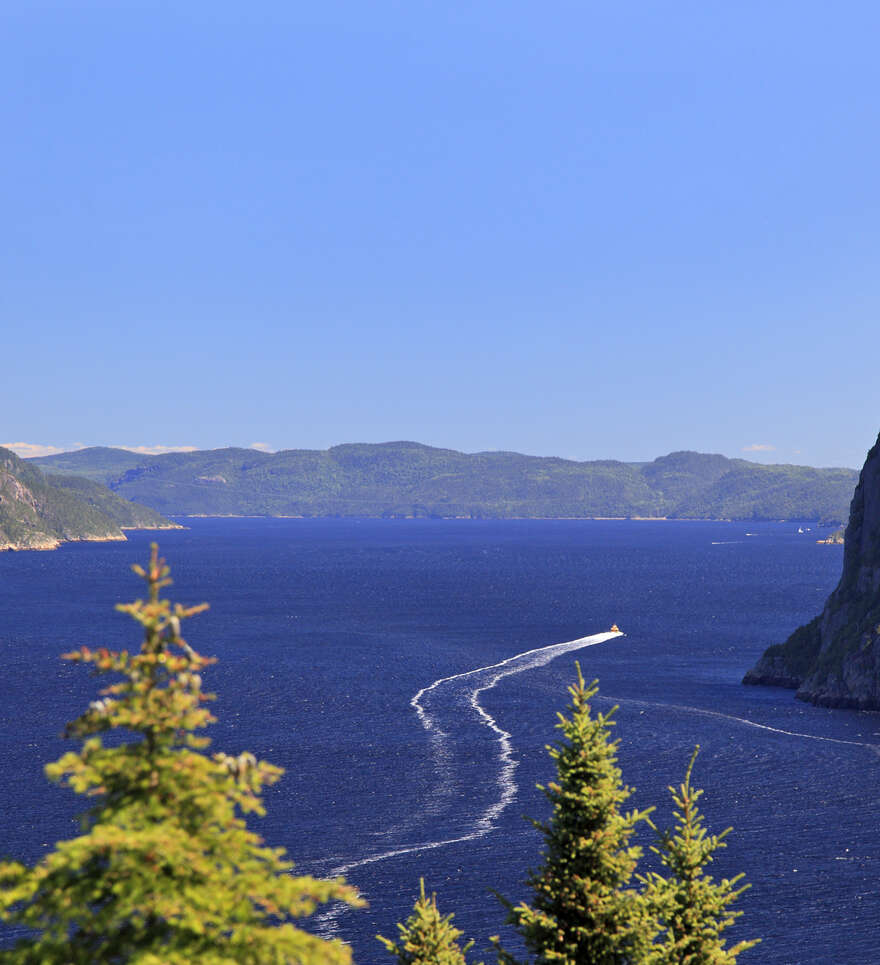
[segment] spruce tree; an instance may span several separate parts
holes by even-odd
[[[730,833],[730,828],[717,835],[708,834],[697,802],[704,792],[691,786],[691,774],[699,749],[699,745],[692,756],[683,782],[678,789],[669,787],[675,807],[674,816],[677,822],[673,833],[668,831],[661,836],[659,847],[652,847],[669,873],[668,878],[656,873],[644,876],[645,898],[665,930],[646,960],[651,965],[735,965],[738,955],[756,944],[759,940],[742,941],[727,949],[722,934],[742,913],[729,907],[749,885],[736,887],[744,875],[716,881],[704,871],[716,851],[727,846],[723,839]]]
[[[466,965],[465,954],[474,943],[469,941],[463,948],[457,943],[462,932],[451,924],[454,915],[441,916],[436,901],[436,895],[432,894],[429,900],[426,896],[423,878],[420,883],[420,896],[415,903],[413,910],[405,924],[398,923],[399,943],[394,942],[379,935],[378,939],[401,965]]]
[[[32,868],[9,862],[0,864],[0,920],[26,927],[31,933],[13,948],[0,953],[0,962],[69,965],[134,962],[144,965],[203,963],[348,963],[351,952],[339,942],[322,940],[298,928],[293,921],[311,913],[319,903],[334,900],[360,905],[356,892],[341,880],[327,881],[292,876],[283,849],[266,847],[259,836],[247,828],[243,814],[264,814],[260,789],[279,780],[281,770],[248,754],[207,756],[208,738],[194,733],[214,720],[205,704],[213,696],[202,691],[201,671],[214,660],[200,656],[180,635],[180,623],[207,606],[184,607],[160,598],[160,590],[172,581],[154,543],[148,568],[133,567],[147,583],[148,598],[117,607],[141,625],[145,636],[138,652],[83,648],[64,657],[118,677],[65,732],[85,743],[45,768],[50,778],[93,800],[82,819],[82,836],[63,842]],[[127,735],[106,747],[102,732]]]
[[[656,930],[640,894],[629,885],[642,851],[629,841],[640,822],[649,822],[649,811],[620,812],[633,790],[623,785],[616,757],[617,741],[610,740],[613,710],[592,716],[589,701],[598,692],[596,681],[587,688],[578,665],[576,684],[569,688],[571,703],[568,717],[560,713],[557,726],[565,738],[548,751],[556,764],[557,780],[541,788],[553,806],[549,823],[532,822],[544,834],[544,864],[527,879],[533,893],[532,902],[509,907],[509,917],[537,962],[564,965],[616,965],[641,961]],[[512,963],[516,960],[495,941],[501,962]]]

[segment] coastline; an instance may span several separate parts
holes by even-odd
[[[102,536],[89,534],[83,536],[59,538],[47,536],[45,538],[26,543],[16,543],[10,542],[0,545],[0,552],[7,551],[11,552],[36,551],[47,551],[57,549],[62,543],[75,542],[112,542],[127,541],[123,533]]]
[[[123,525],[119,527],[124,531],[154,531],[184,529],[188,528],[181,524],[175,523],[168,524],[146,525],[141,526]]]
[[[457,521],[557,521],[658,523],[743,522],[761,522],[760,520],[704,517],[590,516],[430,516],[401,515],[389,516],[308,516],[289,514],[216,514],[200,513],[181,515],[185,519],[279,519],[302,520],[363,519],[408,521],[412,520]],[[126,541],[126,531],[162,531],[185,530],[189,528],[185,524],[172,522],[167,524],[148,526],[120,526],[121,534],[103,536],[93,535],[59,538],[47,536],[31,542],[9,542],[0,544],[0,552],[48,551],[56,549],[64,542],[99,542]],[[772,519],[763,522],[810,522],[819,526],[819,520],[788,520]],[[817,544],[828,544],[831,540],[817,540]]]
[[[735,522],[750,523],[771,522],[775,523],[786,522],[808,522],[817,526],[821,525],[819,520],[785,519],[774,518],[763,520],[751,517],[742,519],[727,517],[693,517],[603,516],[456,516],[398,515],[381,516],[375,515],[323,515],[281,514],[190,513],[180,514],[180,518],[191,519],[300,519],[307,520],[330,519],[421,520],[429,519],[440,521],[485,521],[490,520],[583,521],[646,522],[682,523],[717,522]]]
[[[63,537],[54,537],[46,535],[27,542],[8,542],[0,544],[0,552],[50,551],[59,548],[63,543],[84,542],[115,542],[128,541],[124,531],[139,531],[182,530],[188,528],[180,524],[172,523],[171,524],[151,526],[120,526],[121,533],[104,535],[89,534],[81,536]]]

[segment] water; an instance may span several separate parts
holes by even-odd
[[[706,790],[702,805],[712,830],[735,826],[713,869],[718,877],[744,871],[753,888],[742,897],[738,937],[762,936],[765,942],[742,960],[766,963],[875,962],[880,913],[878,819],[880,808],[880,716],[804,706],[788,691],[740,686],[742,674],[768,646],[817,613],[841,572],[842,553],[789,524],[602,522],[598,521],[262,520],[188,520],[189,530],[161,534],[162,550],[174,569],[173,597],[187,603],[209,600],[213,608],[188,626],[189,641],[221,662],[207,672],[207,685],[219,694],[214,746],[233,754],[248,749],[288,769],[284,780],[267,794],[268,816],[254,824],[270,843],[285,845],[301,871],[326,875],[342,869],[371,902],[368,911],[328,910],[312,926],[352,942],[358,963],[389,961],[373,936],[391,935],[414,901],[420,875],[482,954],[490,934],[505,933],[493,889],[514,900],[528,896],[521,881],[538,860],[540,837],[521,815],[546,816],[545,801],[534,785],[552,775],[546,751],[578,659],[587,679],[600,678],[602,710],[619,703],[616,728],[625,780],[637,788],[632,806],[658,805],[657,823],[670,823],[667,785],[680,782],[694,743],[702,744],[694,782]],[[32,861],[59,839],[75,835],[79,798],[45,783],[41,766],[64,751],[60,728],[95,696],[96,682],[84,669],[58,662],[58,654],[80,645],[135,646],[137,628],[111,607],[141,592],[127,564],[145,558],[151,535],[132,533],[127,544],[71,544],[51,553],[0,554],[0,646],[6,669],[0,691],[0,853]],[[616,621],[626,637],[605,633]]]

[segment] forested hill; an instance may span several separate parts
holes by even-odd
[[[150,508],[132,503],[97,482],[72,476],[56,477],[46,476],[35,466],[19,458],[10,450],[0,447],[0,550],[17,549],[50,549],[67,540],[125,540],[123,528],[168,528],[177,526]]]
[[[532,517],[646,517],[822,520],[837,523],[846,519],[858,473],[849,469],[819,469],[789,465],[767,466],[717,455],[678,451],[645,464],[610,461],[581,462],[507,452],[463,453],[405,441],[380,444],[345,444],[325,450],[288,450],[274,453],[232,448],[141,457],[125,450],[93,448],[30,460],[55,473],[75,473],[104,483],[120,495],[166,514],[348,516]]]

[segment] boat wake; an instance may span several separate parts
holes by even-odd
[[[429,734],[437,779],[437,785],[420,814],[434,817],[446,810],[460,791],[455,751],[449,730],[452,721],[458,729],[464,724],[477,724],[490,731],[495,744],[498,773],[495,783],[496,796],[492,803],[472,818],[461,833],[434,840],[414,841],[373,854],[336,864],[329,871],[330,876],[348,875],[354,869],[396,857],[478,839],[495,829],[499,817],[515,798],[518,788],[515,779],[517,763],[513,755],[511,734],[502,728],[480,702],[480,695],[493,688],[504,678],[544,666],[561,655],[599,644],[624,635],[619,631],[609,631],[523,652],[491,665],[437,679],[416,693],[410,703],[421,725]],[[344,905],[335,905],[315,918],[322,937],[329,937],[336,933],[338,916],[346,909]],[[404,833],[406,828],[399,825],[388,833]]]
[[[624,634],[611,631],[523,652],[491,665],[437,679],[417,692],[409,702],[430,739],[436,784],[416,819],[406,825],[397,825],[382,834],[391,837],[403,837],[428,817],[436,818],[450,808],[456,799],[465,793],[461,772],[466,769],[457,740],[453,740],[450,730],[453,724],[460,738],[463,727],[472,724],[490,730],[495,748],[498,771],[493,802],[468,820],[460,833],[429,840],[416,840],[354,859],[335,863],[329,870],[329,876],[349,875],[355,869],[392,858],[478,839],[493,831],[501,814],[515,799],[518,789],[515,779],[517,763],[513,755],[512,738],[480,703],[480,695],[493,688],[504,678],[544,666],[561,655],[599,644]],[[701,707],[596,694],[595,699],[632,707],[692,714],[729,721],[735,724],[796,738],[863,747],[880,756],[880,748],[877,744],[791,731]],[[348,908],[339,902],[315,917],[317,931],[324,938],[334,937],[338,930],[338,918]]]
[[[630,698],[617,698],[598,694],[595,699],[608,701],[623,706],[630,706],[681,712],[730,721],[745,726],[786,736],[828,743],[864,747],[880,757],[880,748],[877,744],[787,730],[733,715],[694,706],[659,702],[646,701]]]

